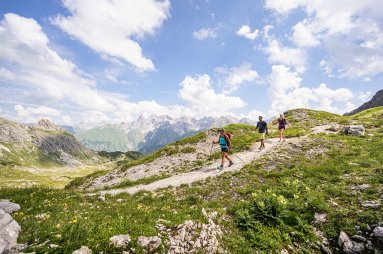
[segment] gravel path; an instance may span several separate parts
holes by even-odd
[[[224,170],[218,170],[217,167],[220,163],[220,159],[215,161],[212,165],[202,167],[200,170],[183,173],[166,178],[147,184],[138,185],[130,187],[124,188],[101,191],[98,193],[101,195],[116,195],[120,193],[125,193],[134,194],[140,191],[152,191],[163,188],[179,186],[183,184],[190,184],[194,182],[204,180],[210,177],[215,177],[227,172],[232,172],[240,170],[244,166],[259,158],[272,152],[277,145],[284,146],[285,143],[278,143],[279,138],[266,139],[265,144],[266,148],[262,150],[258,150],[260,143],[258,142],[248,151],[246,151],[229,155],[235,164],[231,167],[225,167]],[[334,133],[327,130],[331,125],[331,124],[321,126],[317,126],[312,129],[312,134],[325,133]],[[286,139],[286,143],[291,144],[294,143],[296,144],[304,140],[308,136],[303,136],[299,137]]]
[[[108,190],[104,191],[99,191],[100,195],[116,195],[120,193],[125,193],[134,194],[138,192],[143,190],[148,191],[152,191],[163,188],[170,187],[175,187],[179,186],[183,184],[190,184],[194,182],[204,180],[210,177],[215,177],[229,171],[230,172],[237,171],[253,161],[260,158],[264,155],[268,154],[275,146],[279,145],[283,146],[285,143],[279,143],[277,138],[273,138],[265,141],[266,148],[262,150],[258,150],[260,143],[258,142],[248,151],[246,151],[230,155],[231,159],[236,163],[231,167],[225,167],[224,170],[219,170],[215,168],[220,164],[220,159],[215,161],[212,165],[203,167],[197,171],[193,171],[172,176],[168,178],[162,179],[149,184],[143,185],[139,185],[125,188]],[[290,143],[294,143],[300,140],[302,138],[289,138],[286,142]]]

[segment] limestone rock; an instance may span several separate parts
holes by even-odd
[[[363,125],[351,125],[347,126],[344,126],[342,129],[342,131],[343,133],[355,136],[364,136],[365,134],[365,129]]]
[[[46,119],[40,119],[37,123],[36,127],[44,130],[53,131],[58,131],[65,132],[66,130],[52,123],[50,120]]]
[[[314,225],[320,225],[326,222],[327,214],[325,213],[315,213],[314,216]]]
[[[345,232],[341,231],[338,240],[338,244],[342,249],[344,253],[349,254],[354,254],[363,253],[363,252],[365,248],[365,244],[363,242],[359,243],[352,241]]]
[[[377,226],[379,227],[375,227],[373,231],[374,236],[375,238],[383,243],[383,227]]]
[[[126,248],[129,244],[131,242],[131,238],[130,238],[129,234],[119,234],[121,235],[112,236],[109,240],[110,244],[117,248]]]
[[[10,214],[1,209],[0,210],[0,253],[17,253],[17,239],[21,228],[18,223],[14,220],[13,219]]]
[[[381,207],[381,203],[380,205],[379,201],[362,201],[361,204],[362,207],[367,209],[368,208],[377,209]]]
[[[86,246],[83,246],[79,249],[74,251],[72,254],[92,254],[92,250],[90,249]]]
[[[161,238],[160,238],[157,236],[150,237],[140,236],[138,239],[137,243],[144,249],[149,252],[153,252],[154,251],[160,246],[162,242]]]
[[[20,210],[20,206],[17,204],[13,203],[8,200],[0,200],[0,209],[1,209],[5,212],[10,214],[19,210]]]

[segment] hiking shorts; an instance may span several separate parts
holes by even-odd
[[[285,126],[279,126],[278,129],[281,130],[281,129],[285,130]]]
[[[260,139],[264,140],[265,138],[266,133],[259,133],[260,135]]]
[[[229,149],[228,151],[228,148],[221,148],[221,152],[224,153],[228,153]]]

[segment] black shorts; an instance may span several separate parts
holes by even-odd
[[[285,131],[285,126],[279,126],[279,128],[278,126],[279,130],[284,129]]]
[[[221,152],[229,153],[227,152],[229,151],[228,148],[221,148]]]

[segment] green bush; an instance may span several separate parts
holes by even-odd
[[[235,214],[238,227],[245,229],[252,229],[259,222],[265,225],[274,226],[279,224],[283,225],[286,217],[286,209],[287,200],[281,195],[276,195],[275,193],[258,191],[252,194],[253,199],[244,207],[239,209]]]

